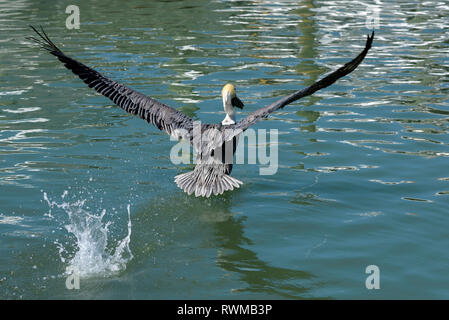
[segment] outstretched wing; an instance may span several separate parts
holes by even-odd
[[[75,60],[65,55],[49,38],[41,26],[41,33],[32,26],[30,26],[40,38],[31,37],[27,38],[35,42],[55,56],[70,70],[82,80],[91,88],[108,98],[124,110],[129,113],[136,115],[150,123],[150,122],[158,128],[179,139],[191,140],[192,136],[193,120],[189,117],[181,112],[115,81],[104,76],[98,72]]]
[[[260,120],[267,117],[271,113],[303,97],[308,96],[321,89],[328,87],[340,78],[354,71],[364,58],[371,47],[374,36],[374,30],[370,36],[368,35],[364,50],[355,58],[334,72],[322,79],[316,82],[307,88],[295,92],[278,100],[270,105],[255,111],[250,114],[245,118],[238,122],[235,127],[244,131],[246,129]]]

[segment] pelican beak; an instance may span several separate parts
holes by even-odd
[[[244,105],[244,104],[236,95],[235,97],[231,99],[231,102],[232,106],[242,109],[243,109]]]

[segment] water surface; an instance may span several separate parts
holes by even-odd
[[[0,299],[56,298],[79,299],[183,299],[422,298],[449,298],[448,264],[449,154],[448,53],[449,7],[445,1],[419,2],[406,0],[386,2],[320,1],[109,1],[107,6],[96,1],[79,1],[81,29],[65,29],[65,2],[22,1],[0,2],[0,236]],[[255,127],[279,130],[279,171],[273,176],[259,176],[259,165],[242,165],[234,167],[233,176],[245,183],[241,189],[212,199],[198,199],[184,194],[173,182],[174,176],[191,168],[171,164],[168,152],[173,145],[168,136],[118,108],[88,88],[47,53],[37,49],[26,37],[31,34],[27,24],[43,25],[54,41],[69,55],[101,71],[108,76],[168,104],[203,122],[220,122],[224,116],[219,93],[225,82],[233,82],[246,106],[240,117],[289,93],[310,84],[355,56],[365,46],[367,5],[378,5],[380,19],[373,48],[358,69],[331,87],[294,103]],[[380,290],[365,289],[365,267],[373,264],[381,268]],[[75,266],[83,271],[79,290],[66,290],[66,267]]]

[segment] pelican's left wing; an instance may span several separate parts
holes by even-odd
[[[158,101],[106,77],[98,72],[75,60],[65,55],[49,38],[41,27],[41,33],[32,26],[31,27],[37,34],[40,38],[29,37],[28,39],[32,40],[55,56],[70,70],[75,74],[89,86],[99,93],[108,98],[120,107],[129,113],[136,115],[148,122],[150,122],[158,128],[179,139],[192,140],[193,121],[190,117],[179,111]]]
[[[287,96],[282,98],[268,106],[257,110],[248,115],[247,117],[238,122],[235,126],[236,129],[246,130],[246,129],[260,120],[267,117],[271,113],[303,97],[308,96],[321,89],[328,87],[340,78],[354,71],[363,60],[371,47],[374,36],[374,30],[370,36],[368,35],[364,50],[355,58],[334,72],[333,72],[324,78],[316,82],[307,88],[295,92]]]

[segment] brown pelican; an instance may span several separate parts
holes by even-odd
[[[237,97],[235,87],[231,84],[226,84],[223,88],[221,93],[226,117],[220,124],[202,124],[196,128],[199,134],[195,134],[195,125],[193,119],[173,108],[106,77],[98,72],[64,54],[49,38],[41,26],[41,32],[32,26],[31,27],[39,37],[28,37],[53,55],[91,88],[113,101],[117,105],[129,113],[136,115],[178,139],[185,139],[192,144],[197,152],[197,162],[193,171],[175,176],[175,182],[180,188],[190,195],[209,197],[212,194],[217,195],[240,186],[242,182],[230,176],[232,169],[232,161],[227,161],[234,155],[238,136],[249,127],[274,112],[297,100],[329,86],[342,77],[354,71],[364,58],[371,47],[375,32],[367,36],[365,47],[362,52],[351,61],[310,86],[286,96],[263,108],[254,111],[240,121],[236,122],[235,107],[242,109],[244,105],[241,100]]]

